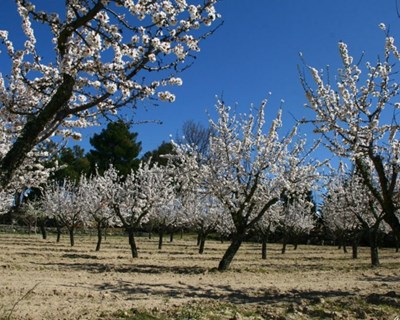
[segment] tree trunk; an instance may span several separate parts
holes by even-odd
[[[206,235],[204,234],[201,236],[199,250],[199,254],[203,254],[204,252],[206,239]]]
[[[61,229],[57,224],[56,230],[57,228],[57,235],[56,242],[59,243],[60,241],[61,233]]]
[[[220,262],[218,268],[219,271],[223,271],[228,269],[233,259],[241,245],[243,241],[243,236],[240,234],[245,234],[243,233],[239,234],[241,235],[233,235],[232,240],[230,246],[229,246]]]
[[[172,230],[170,233],[170,240],[168,241],[173,242],[174,238],[174,233]]]
[[[372,267],[377,267],[380,265],[379,258],[378,238],[378,232],[377,228],[373,228],[373,229],[369,231],[370,248],[371,258],[371,263]]]
[[[101,223],[98,223],[97,228],[97,243],[95,251],[100,251],[101,244],[102,240],[102,230]]]
[[[265,236],[263,235],[261,240],[262,242],[262,258],[263,260],[267,259],[267,236]]]
[[[134,235],[134,231],[133,228],[128,228],[128,237],[131,250],[132,259],[133,258],[138,258],[138,252],[136,244]]]
[[[71,247],[74,246],[74,227],[71,226],[68,230],[69,230],[70,242]]]
[[[284,237],[283,242],[281,253],[284,254],[285,254],[286,250],[287,241],[286,237]]]
[[[161,229],[161,231],[159,231],[159,238],[158,245],[158,249],[161,250],[163,245],[163,237],[164,233]]]
[[[48,239],[47,238],[47,233],[45,225],[45,220],[43,219],[39,219],[39,227],[41,231],[43,241],[44,240]]]
[[[201,235],[200,231],[197,235],[197,246],[199,246],[201,242]]]
[[[346,245],[346,241],[344,237],[343,236],[341,240],[342,242],[343,252],[345,253],[349,253],[348,252]]]

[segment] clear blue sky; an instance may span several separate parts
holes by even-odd
[[[301,63],[298,53],[302,52],[308,64],[321,69],[329,63],[333,73],[339,62],[337,43],[341,40],[348,43],[351,54],[357,58],[365,51],[365,60],[374,59],[383,52],[384,34],[377,26],[382,21],[389,27],[395,38],[400,32],[400,20],[396,12],[396,0],[245,0],[223,0],[216,6],[224,21],[224,25],[211,37],[202,43],[201,50],[195,63],[190,69],[181,74],[185,84],[180,88],[172,88],[177,97],[174,104],[162,103],[157,107],[137,110],[136,121],[149,120],[161,120],[163,125],[145,124],[136,126],[132,129],[140,134],[138,138],[142,143],[144,151],[155,149],[163,140],[168,141],[170,135],[175,136],[187,119],[207,124],[206,110],[212,111],[216,100],[215,95],[223,95],[225,101],[230,104],[239,103],[239,110],[245,112],[250,103],[257,104],[268,95],[268,91],[272,93],[267,113],[274,117],[282,99],[284,99],[284,123],[293,124],[292,114],[298,118],[308,114],[303,105],[306,101],[298,78],[297,65]],[[0,29],[16,23],[10,12],[14,6],[14,0],[0,0]],[[88,137],[82,145],[88,147]],[[51,0],[36,0],[37,3]]]

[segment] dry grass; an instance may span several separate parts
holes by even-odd
[[[400,254],[391,249],[381,249],[381,268],[370,269],[369,248],[360,248],[359,259],[355,260],[334,247],[302,246],[295,252],[290,246],[285,255],[280,254],[280,245],[269,245],[268,260],[260,260],[260,246],[256,244],[245,244],[240,250],[229,271],[222,273],[215,270],[228,243],[207,241],[205,254],[199,256],[194,238],[177,239],[172,243],[165,242],[163,250],[157,250],[157,239],[138,238],[140,258],[131,260],[126,237],[108,237],[99,253],[94,251],[96,238],[77,237],[76,246],[71,248],[66,237],[58,244],[53,236],[48,240],[41,240],[39,236],[0,234],[0,318],[23,319],[114,319],[120,318],[139,319],[354,319],[393,319],[400,314]]]

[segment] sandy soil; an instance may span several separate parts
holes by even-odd
[[[267,260],[260,260],[260,247],[256,244],[245,244],[234,261],[230,270],[223,273],[214,270],[227,244],[207,241],[205,254],[199,255],[193,239],[177,239],[172,243],[165,243],[163,250],[157,250],[157,239],[138,238],[140,258],[131,259],[126,237],[110,237],[104,242],[100,252],[94,252],[96,238],[78,237],[75,247],[70,247],[66,236],[58,244],[52,236],[47,240],[42,240],[39,235],[18,235],[0,234],[0,318],[25,319],[112,319],[131,314],[132,310],[148,310],[158,313],[184,305],[196,303],[211,304],[216,302],[233,306],[251,306],[275,308],[295,306],[313,303],[322,304],[333,299],[344,302],[349,297],[366,299],[373,294],[394,296],[391,307],[379,306],[382,320],[386,317],[396,319],[400,294],[400,253],[395,253],[393,249],[382,249],[381,254],[382,268],[370,269],[368,248],[362,248],[358,261],[334,247],[301,246],[295,252],[290,246],[285,255],[280,254],[280,245],[269,245],[269,256]],[[276,317],[276,319],[308,319],[306,308],[295,309],[292,317]],[[328,313],[322,310],[327,317],[358,318],[352,313]],[[371,318],[363,310],[358,317]],[[242,315],[238,314],[231,319],[242,319]],[[260,313],[259,319],[268,318],[265,314]],[[315,318],[321,318],[313,308]]]

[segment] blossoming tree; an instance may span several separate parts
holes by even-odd
[[[94,225],[97,231],[97,238],[96,251],[100,251],[103,230],[108,226],[115,224],[115,216],[114,211],[110,204],[109,190],[113,187],[112,181],[107,175],[109,171],[102,176],[98,174],[94,175],[89,178],[82,176],[79,182],[79,189],[85,208],[84,213],[87,217],[85,219],[89,225]]]
[[[80,225],[84,225],[86,221],[84,213],[86,202],[79,189],[73,182],[66,180],[65,179],[63,184],[53,183],[47,185],[43,195],[42,201],[43,209],[49,214],[50,218],[54,218],[59,223],[67,228],[70,238],[70,245],[74,246],[75,243],[74,236],[75,229]]]
[[[297,250],[298,238],[302,235],[310,232],[315,225],[314,206],[314,205],[308,193],[306,192],[298,193],[300,192],[294,192],[290,198],[284,198],[282,205],[282,213],[279,222],[280,229],[282,230],[283,238],[282,254],[286,253],[286,246],[289,240],[292,240],[294,245],[294,249]]]
[[[150,162],[142,162],[138,170],[130,174],[124,178],[125,180],[121,182],[115,174],[113,175],[114,179],[113,194],[111,198],[111,204],[120,222],[127,232],[131,249],[132,257],[137,259],[138,253],[135,238],[135,233],[139,227],[148,222],[152,213],[160,209],[175,198],[175,188],[174,181],[167,167],[154,164],[150,167]]]
[[[353,258],[357,258],[357,248],[361,235],[360,230],[368,237],[370,246],[371,266],[379,266],[379,233],[383,231],[387,225],[383,222],[385,213],[376,200],[370,193],[362,178],[356,170],[350,171],[343,171],[343,165],[328,185],[328,192],[326,196],[322,207],[324,220],[331,229],[338,229],[343,232],[347,232],[351,234],[353,242]]]
[[[206,240],[210,233],[217,231],[217,226],[221,224],[223,219],[231,218],[225,215],[224,209],[219,200],[209,195],[206,190],[194,190],[183,198],[183,202],[185,221],[187,221],[187,227],[191,230],[195,231],[198,235],[199,254],[203,254],[204,252]]]
[[[139,1],[125,0],[95,0],[91,1],[67,0],[63,5],[57,4],[58,12],[49,12],[45,6],[38,1],[16,0],[16,7],[21,20],[25,39],[20,43],[16,42],[11,31],[0,30],[0,38],[5,50],[1,53],[9,62],[10,71],[0,75],[0,122],[10,124],[13,130],[7,148],[1,150],[0,167],[0,186],[5,187],[38,144],[55,135],[65,138],[79,138],[79,134],[73,129],[86,127],[97,123],[97,116],[110,115],[123,106],[134,106],[138,100],[152,97],[172,102],[176,97],[166,89],[171,85],[182,85],[182,80],[175,75],[191,63],[187,61],[199,50],[199,42],[214,30],[206,30],[218,17],[214,5],[218,0],[195,1],[192,5],[183,0],[143,0]],[[36,41],[39,31],[43,41]],[[5,124],[0,134],[5,133]]]
[[[217,121],[209,121],[215,134],[211,137],[208,154],[204,156],[189,145],[176,145],[176,151],[181,161],[181,165],[187,170],[191,183],[196,183],[200,189],[204,189],[213,197],[219,200],[224,208],[230,215],[235,228],[230,244],[219,264],[219,270],[224,270],[228,268],[247,234],[273,205],[279,202],[284,194],[289,195],[296,190],[311,190],[317,175],[315,165],[306,162],[307,157],[301,156],[305,148],[305,142],[292,143],[297,129],[292,130],[290,134],[284,138],[279,138],[278,131],[281,124],[281,110],[266,133],[264,111],[266,104],[265,100],[258,109],[252,109],[248,115],[236,115],[222,101],[218,101],[216,108],[218,115]]]
[[[355,62],[353,57],[349,54],[347,44],[339,42],[339,51],[343,66],[340,68],[333,84],[323,78],[318,70],[312,67],[308,67],[314,81],[315,85],[311,86],[302,73],[301,79],[309,102],[306,106],[314,112],[315,118],[311,120],[315,127],[315,132],[320,134],[324,139],[326,147],[338,156],[347,158],[354,163],[366,187],[384,212],[384,219],[390,226],[399,240],[400,238],[400,222],[396,213],[400,204],[396,198],[399,192],[400,151],[399,128],[399,112],[400,104],[398,100],[400,87],[396,79],[396,63],[400,58],[400,53],[395,44],[394,38],[389,35],[384,24],[379,25],[386,33],[386,40],[383,54],[376,63],[367,62],[365,66],[365,75],[360,67],[360,62]]]

